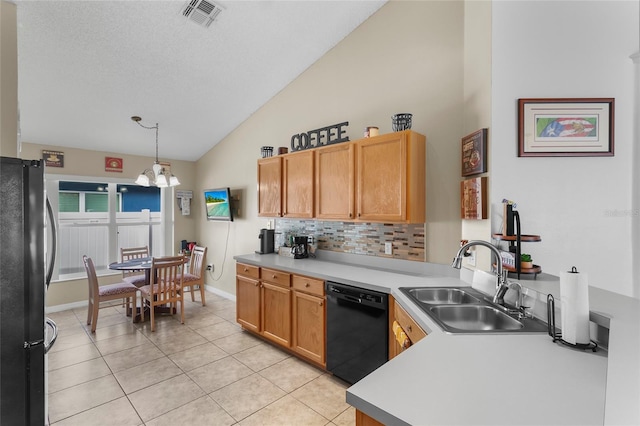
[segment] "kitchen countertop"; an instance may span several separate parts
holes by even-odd
[[[467,425],[484,424],[595,424],[599,425],[640,424],[640,300],[590,286],[590,310],[610,319],[608,351],[579,351],[552,342],[547,334],[471,335],[451,335],[445,333],[397,288],[405,286],[467,286],[471,283],[451,275],[452,268],[420,263],[422,270],[407,274],[394,270],[315,259],[294,259],[276,255],[251,255],[234,256],[237,261],[340,282],[391,294],[425,330],[429,335],[348,389],[347,402],[372,417],[388,425],[449,424]],[[530,284],[525,281],[520,281],[524,287]]]

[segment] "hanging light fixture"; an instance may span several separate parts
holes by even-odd
[[[157,187],[172,187],[180,184],[178,178],[165,169],[159,162],[158,157],[158,132],[159,126],[157,122],[153,127],[145,126],[140,123],[142,117],[136,116],[132,116],[131,119],[143,128],[152,130],[155,129],[156,133],[155,147],[156,147],[155,161],[151,169],[145,169],[138,177],[135,182],[138,185],[149,187],[152,181]]]

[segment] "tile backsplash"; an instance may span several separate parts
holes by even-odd
[[[314,243],[318,249],[372,256],[377,256],[424,262],[426,258],[425,247],[425,229],[424,224],[402,224],[360,223],[310,220],[279,219],[275,221],[275,242],[276,252],[288,239],[289,235],[306,235],[313,238]],[[391,242],[393,246],[393,255],[385,254],[385,242]]]

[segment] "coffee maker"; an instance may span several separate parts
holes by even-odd
[[[293,254],[295,259],[308,258],[308,236],[295,236],[293,245],[291,249],[291,253]]]
[[[262,254],[274,253],[274,229],[264,229],[264,228],[260,230],[258,237],[260,241],[259,251],[255,253]]]

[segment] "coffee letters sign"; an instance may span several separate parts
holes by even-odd
[[[291,151],[297,151],[315,148],[332,144],[349,141],[349,137],[345,136],[346,130],[344,127],[348,126],[349,122],[345,122],[336,124],[318,129],[312,130],[305,133],[296,134],[291,137]]]

